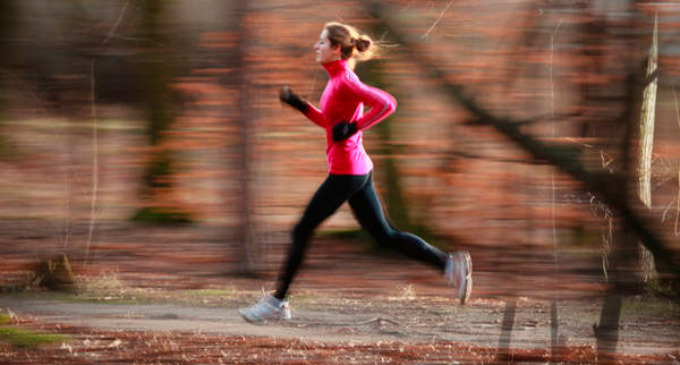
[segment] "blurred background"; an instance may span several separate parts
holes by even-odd
[[[375,164],[376,185],[392,222],[445,249],[469,248],[479,259],[478,271],[527,272],[527,259],[541,272],[566,271],[606,278],[612,250],[619,243],[638,281],[656,277],[652,258],[639,247],[640,231],[667,253],[680,249],[680,7],[676,1],[556,1],[444,0],[428,1],[140,0],[91,1],[3,0],[0,4],[0,236],[4,276],[43,256],[63,252],[84,268],[138,262],[133,271],[154,271],[154,259],[195,264],[192,270],[233,274],[275,272],[288,242],[288,233],[327,173],[324,132],[278,100],[278,90],[286,84],[316,105],[328,78],[311,51],[326,21],[350,23],[384,44],[383,58],[358,65],[357,73],[364,82],[394,94],[400,104],[395,114],[364,134],[365,145]],[[323,240],[354,240],[373,244],[359,232],[349,209],[345,206],[319,229]],[[314,250],[319,255],[339,249],[331,243]],[[673,255],[661,266],[673,273]]]

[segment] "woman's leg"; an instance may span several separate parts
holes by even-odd
[[[366,229],[379,244],[393,248],[411,258],[430,265],[443,272],[446,268],[447,254],[427,243],[419,237],[410,233],[403,232],[393,229],[386,220],[380,202],[373,185],[371,172],[369,180],[363,188],[349,199],[349,203],[354,212],[357,219],[363,228]]]
[[[287,260],[277,281],[277,287],[273,297],[284,299],[288,291],[289,287],[303,260],[310,236],[319,225],[339,208],[347,199],[353,195],[365,185],[369,175],[329,175],[314,195],[307,207],[301,219],[292,232],[292,242],[288,252]]]

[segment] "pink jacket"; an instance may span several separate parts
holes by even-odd
[[[330,77],[321,98],[319,109],[308,103],[308,108],[305,114],[310,120],[326,130],[327,147],[326,151],[329,168],[329,173],[341,175],[362,175],[372,171],[373,165],[362,144],[362,131],[371,127],[384,119],[395,111],[397,103],[394,97],[379,89],[363,84],[348,66],[346,60],[338,60],[323,65]],[[333,141],[332,134],[332,126],[341,121],[355,122],[357,126],[358,132],[346,140],[338,142]],[[371,109],[365,114],[363,113],[364,105]]]

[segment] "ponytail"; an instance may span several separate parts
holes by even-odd
[[[367,51],[371,45],[372,43],[370,38],[366,36],[360,36],[359,38],[354,40],[355,42],[355,46],[357,50],[358,51],[362,53]]]

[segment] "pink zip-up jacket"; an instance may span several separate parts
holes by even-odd
[[[310,103],[304,115],[316,124],[326,130],[327,147],[326,152],[330,174],[345,175],[363,175],[369,173],[373,168],[373,163],[362,145],[362,131],[371,127],[384,119],[395,111],[397,103],[394,97],[379,89],[363,84],[349,67],[346,60],[337,60],[323,65],[329,75],[329,79],[320,101],[320,110]],[[332,126],[343,121],[356,123],[358,132],[344,141],[334,142],[332,134]],[[364,106],[370,108],[364,116]]]

